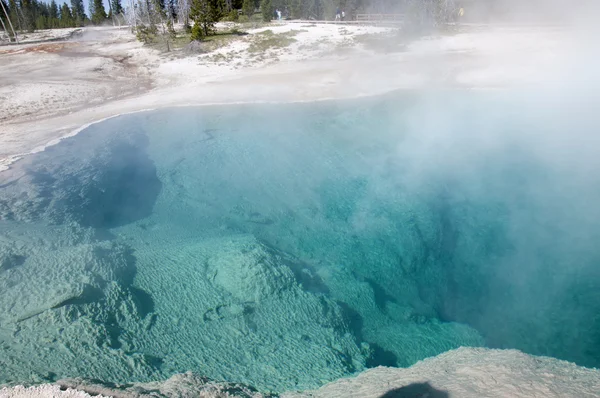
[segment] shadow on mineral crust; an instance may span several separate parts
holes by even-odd
[[[391,390],[387,392],[378,398],[448,398],[450,397],[448,393],[442,390],[438,390],[433,387],[428,383],[414,383],[409,385]]]

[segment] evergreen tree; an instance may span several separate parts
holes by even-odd
[[[35,18],[32,0],[21,0],[20,8],[24,19],[22,29],[32,32],[34,31],[36,26],[35,22]]]
[[[13,30],[11,29],[10,12],[9,4],[4,0],[0,0],[2,3],[0,6],[0,19],[2,28],[11,39],[13,35]]]
[[[3,12],[4,20],[5,24],[4,28],[8,30],[9,39],[11,40],[18,41],[18,37],[17,30],[18,25],[13,20],[17,21],[18,17],[15,0],[8,0],[8,5],[7,2],[3,2],[4,7]]]
[[[0,21],[2,21],[3,26],[2,24],[3,30],[8,23],[7,17],[5,14],[5,10],[7,15],[9,15],[10,11],[9,6],[6,1],[2,0],[0,0],[1,3],[0,8]],[[8,34],[8,29],[7,32]]]
[[[93,23],[97,25],[101,24],[106,21],[107,17],[103,3],[103,0],[93,0],[93,11],[91,19]]]
[[[71,0],[71,8],[70,13],[72,18],[75,22],[77,26],[83,26],[84,22],[85,22],[86,18],[83,0]]]
[[[59,26],[59,10],[57,4],[55,0],[52,0],[52,1],[49,8],[49,23],[51,28],[58,28]]]
[[[9,11],[9,18],[12,25],[15,30],[22,30],[21,19],[20,21],[16,0],[10,0],[8,1]]]
[[[113,15],[118,15],[122,13],[123,12],[123,8],[121,2],[121,0],[112,0],[110,1],[111,11]]]
[[[260,5],[262,17],[263,21],[267,22],[271,21],[272,18],[274,14],[274,8],[272,4],[271,0],[261,0],[261,4]]]
[[[165,3],[164,0],[154,0],[153,6],[154,10],[153,15],[156,20],[156,24],[158,25],[157,33],[159,37],[161,37],[165,45],[165,48],[167,52],[171,51],[171,42],[176,36],[176,34],[173,25],[173,21],[169,13],[168,7],[165,7]]]
[[[175,20],[177,17],[176,0],[168,0],[167,7],[167,13],[168,17],[172,20]]]
[[[61,28],[76,26],[77,22],[72,13],[69,7],[66,3],[63,3],[60,10],[60,21],[59,23]]]
[[[242,10],[243,14],[249,17],[250,17],[254,14],[255,8],[255,4],[253,0],[244,0],[242,6]]]
[[[200,40],[204,37],[214,32],[214,26],[216,22],[218,22],[222,15],[223,3],[221,0],[192,0],[190,11],[190,18],[194,21],[194,25],[192,28],[192,40]]]
[[[291,14],[293,18],[306,18],[306,14],[304,4],[305,3],[301,0],[291,0]]]
[[[47,4],[44,2],[38,2],[35,0],[31,0],[31,9],[32,17],[34,21],[35,29],[47,29],[49,26],[48,22],[49,12]]]

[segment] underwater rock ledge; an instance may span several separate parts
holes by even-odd
[[[340,397],[385,398],[415,396],[444,397],[512,397],[517,398],[546,397],[597,397],[600,390],[600,370],[581,367],[569,362],[547,357],[536,357],[514,350],[503,350],[479,348],[459,348],[419,362],[409,368],[397,368],[379,367],[362,372],[355,377],[339,379],[314,391],[282,393],[281,398],[333,398]],[[22,386],[6,387],[0,390],[0,398],[66,398],[107,397],[124,398],[145,397],[168,398],[204,397],[209,398],[234,397],[247,398],[271,397],[277,395],[265,395],[250,387],[239,384],[215,382],[190,372],[176,375],[163,382],[139,383],[123,385],[79,379],[68,379],[59,381],[55,384],[45,384],[26,388]]]

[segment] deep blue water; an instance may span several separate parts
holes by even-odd
[[[442,94],[404,93],[362,100],[280,105],[248,105],[169,109],[118,117],[89,127],[77,136],[19,162],[0,182],[0,382],[29,382],[79,376],[118,382],[157,380],[190,370],[214,379],[247,383],[261,390],[306,389],[375,366],[409,366],[419,360],[461,346],[516,348],[532,354],[553,356],[587,366],[600,366],[600,273],[599,224],[600,182],[595,172],[598,117],[583,107],[574,121],[549,104],[518,103],[504,94],[450,92]]]

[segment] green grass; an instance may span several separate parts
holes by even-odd
[[[218,32],[214,35],[208,36],[203,39],[202,42],[207,52],[211,52],[227,45],[233,41],[238,39],[243,36],[247,35],[247,33],[239,30],[236,28],[226,31]]]
[[[272,30],[266,30],[255,34],[253,40],[248,49],[248,52],[254,54],[263,53],[271,49],[279,49],[287,47],[297,41],[294,37],[303,30],[293,30],[288,32],[275,34]]]
[[[170,51],[176,51],[181,49],[189,43],[189,35],[185,35],[179,32],[175,37],[168,37],[168,47],[164,36],[160,34],[156,34],[153,38],[154,41],[144,44],[149,47],[157,50],[161,52],[167,52],[168,48]]]
[[[201,43],[201,53],[209,53],[227,45],[231,42],[243,36],[248,34],[235,27],[231,29],[217,32],[216,34],[204,37]],[[190,42],[190,34],[183,31],[177,31],[176,36],[168,38],[170,51],[176,53],[183,50]],[[167,52],[167,45],[163,36],[158,33],[155,37],[153,42],[146,45],[161,52]]]
[[[246,16],[241,16],[237,22],[239,24],[245,29],[256,29],[268,26],[270,25],[270,22],[265,22],[262,18],[262,14],[256,13],[249,18]]]

